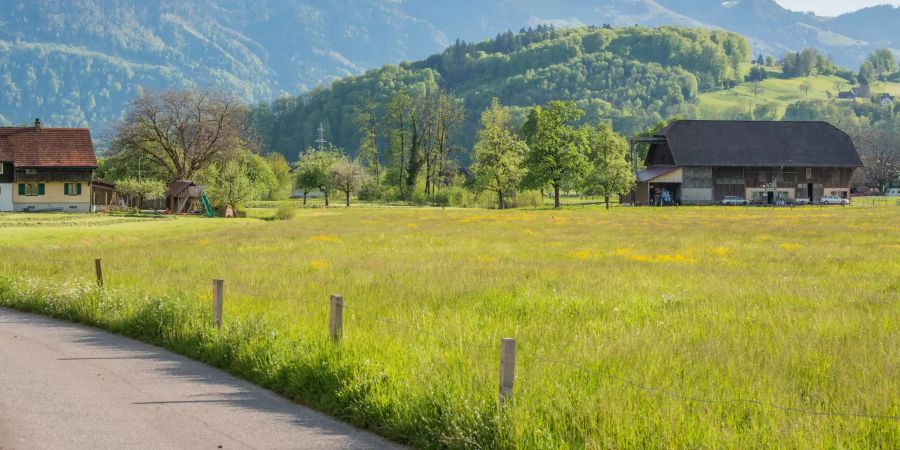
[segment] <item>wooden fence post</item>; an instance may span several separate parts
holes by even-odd
[[[98,287],[103,287],[104,281],[103,283],[102,264],[102,259],[95,259],[95,270],[97,282]]]
[[[224,281],[216,278],[213,282],[213,304],[212,306],[213,318],[217,328],[221,330],[222,322],[224,295]]]
[[[516,342],[514,338],[501,338],[500,365],[499,401],[501,405],[505,405],[512,400],[515,374],[515,364]]]
[[[330,301],[331,308],[330,311],[330,333],[331,337],[334,342],[340,342],[342,335],[342,321],[343,299],[342,295],[332,295]]]

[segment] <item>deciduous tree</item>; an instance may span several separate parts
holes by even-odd
[[[250,179],[247,174],[248,170],[239,160],[232,160],[225,163],[221,170],[215,167],[211,170],[212,183],[209,183],[207,187],[211,198],[217,203],[230,208],[236,215],[239,207],[254,197],[257,192],[257,188]]]
[[[598,126],[590,129],[588,141],[589,149],[590,170],[585,178],[584,188],[586,193],[604,197],[606,208],[610,209],[610,196],[618,194],[622,194],[630,190],[634,185],[634,174],[628,161],[629,147],[627,140],[622,136],[613,131],[611,124],[603,122]]]
[[[522,133],[528,146],[525,163],[528,173],[524,180],[524,185],[536,188],[542,188],[547,185],[552,186],[554,193],[554,206],[560,208],[560,193],[563,188],[577,187],[590,167],[586,157],[587,147],[587,132],[585,128],[577,129],[572,124],[583,116],[583,112],[572,102],[552,101],[545,107],[536,107],[532,109],[527,120],[522,129]]]
[[[245,134],[248,110],[240,101],[230,95],[216,92],[187,90],[144,93],[133,102],[123,121],[116,128],[112,148],[115,153],[125,152],[131,155],[142,155],[165,171],[171,180],[190,179],[198,172],[214,163],[226,161],[241,149],[252,147],[253,143]]]
[[[350,207],[350,198],[352,194],[358,193],[361,187],[366,180],[367,176],[365,169],[357,162],[345,158],[341,158],[333,164],[330,170],[331,185],[337,190],[345,194],[346,202],[346,206]]]
[[[295,182],[298,188],[303,192],[305,206],[308,193],[315,190],[319,190],[323,193],[325,201],[325,206],[329,206],[329,193],[332,189],[330,172],[332,167],[340,157],[339,153],[331,151],[308,150],[301,154],[296,167],[295,174]]]
[[[506,209],[505,195],[515,191],[525,172],[523,161],[528,146],[509,128],[509,109],[500,104],[496,97],[489,108],[482,113],[481,128],[478,133],[474,149],[474,155],[475,161],[472,167],[476,189],[490,191],[497,195],[499,209]]]

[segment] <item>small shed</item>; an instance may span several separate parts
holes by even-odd
[[[92,202],[95,211],[107,211],[111,209],[114,209],[119,206],[119,197],[114,183],[96,179],[91,182]]]

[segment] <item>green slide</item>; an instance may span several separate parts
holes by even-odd
[[[209,217],[215,217],[215,212],[212,207],[205,193],[201,192],[201,199],[206,212],[206,216]]]

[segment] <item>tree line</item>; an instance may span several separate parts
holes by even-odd
[[[457,42],[441,53],[420,61],[384,66],[358,76],[348,77],[298,96],[286,97],[255,106],[251,112],[252,122],[266,151],[279,152],[290,158],[311,145],[321,123],[329,141],[353,153],[366,131],[358,126],[358,111],[371,101],[386,106],[400,90],[415,96],[444,90],[457,96],[465,113],[460,130],[449,143],[457,148],[472,150],[481,114],[495,97],[510,108],[511,120],[521,125],[532,107],[556,100],[574,101],[585,113],[580,121],[591,124],[607,119],[622,133],[632,133],[694,107],[701,91],[733,86],[744,78],[741,66],[752,58],[747,40],[738,34],[703,29],[628,27],[624,28],[590,27],[564,29],[542,26],[534,29],[502,33],[493,39],[478,43]],[[377,145],[386,148],[390,146],[391,134],[380,132]],[[460,162],[466,166],[473,160],[471,150],[458,155]],[[382,124],[389,111],[382,105],[374,110]]]

